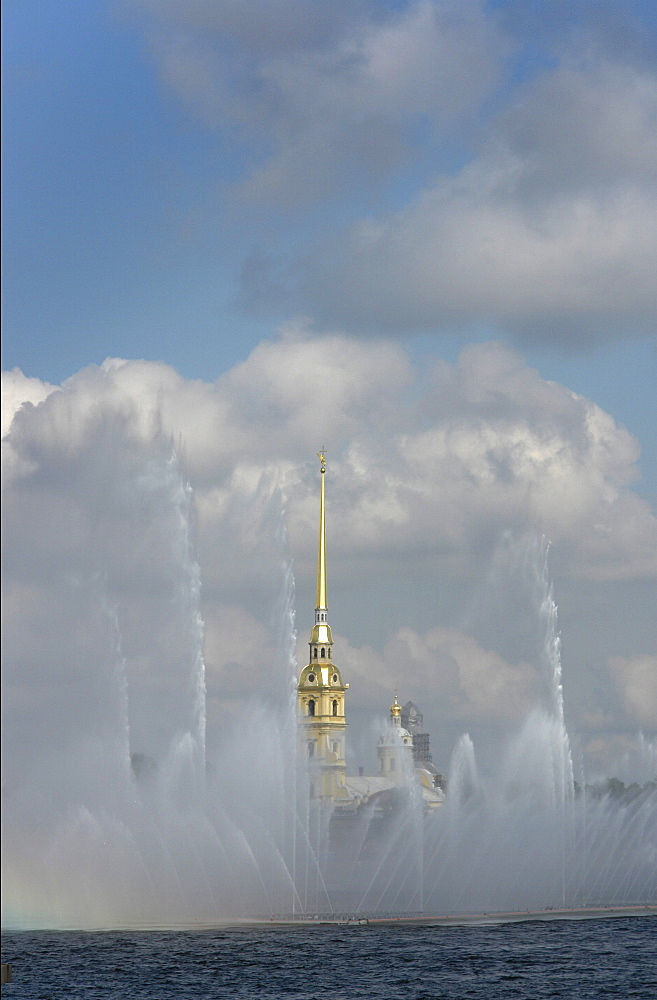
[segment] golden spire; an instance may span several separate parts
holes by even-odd
[[[320,505],[317,574],[315,621],[310,640],[311,643],[332,643],[331,632],[327,619],[326,546],[325,531],[325,478],[326,466],[325,451],[323,447],[318,454],[320,461]]]
[[[321,449],[317,456],[320,460],[320,504],[317,579],[316,594],[316,608],[327,608],[326,589],[326,553],[325,530],[325,490],[324,486],[326,466],[325,449]]]

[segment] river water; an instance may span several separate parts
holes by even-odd
[[[653,1000],[657,997],[657,920],[653,915],[628,918],[531,920],[524,922],[461,926],[356,926],[334,925],[291,927],[254,926],[193,931],[19,931],[3,933],[3,961],[13,963],[13,982],[2,989],[6,1000],[98,998],[121,1000],[187,998],[257,1000],[353,1000],[360,998],[419,1000],[539,1000],[543,998]]]

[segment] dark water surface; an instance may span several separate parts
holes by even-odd
[[[247,928],[198,931],[12,932],[3,933],[3,961],[14,964],[14,980],[2,990],[3,998],[54,1000],[61,998],[107,998],[133,1000],[140,998],[241,998],[245,1000],[357,1000],[363,998],[418,1000],[481,1000],[563,998],[578,1000],[605,998],[657,1000],[657,919],[650,917],[536,922],[453,927],[401,926],[325,926],[294,928]]]

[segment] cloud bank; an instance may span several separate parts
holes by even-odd
[[[232,182],[222,185],[221,209],[210,214],[223,231],[236,210],[240,220],[242,302],[247,311],[290,310],[314,316],[320,326],[374,334],[464,330],[511,331],[520,342],[547,341],[570,349],[612,338],[655,334],[657,253],[657,69],[650,55],[650,23],[634,21],[632,3],[621,12],[608,0],[589,8],[575,5],[556,20],[548,4],[521,11],[512,3],[491,5],[475,0],[317,5],[310,0],[262,4],[152,3],[133,3],[164,84],[189,112],[233,145]]]
[[[467,348],[454,365],[439,361],[420,373],[399,346],[332,335],[319,338],[296,326],[263,344],[214,383],[186,380],[164,363],[116,360],[80,371],[59,387],[41,385],[14,372],[7,375],[8,418],[16,410],[3,444],[5,604],[4,652],[8,741],[24,762],[79,728],[86,703],[103,703],[103,692],[117,682],[111,663],[124,662],[132,694],[130,724],[139,749],[155,755],[170,737],[166,723],[184,695],[194,712],[189,656],[200,561],[209,704],[208,737],[215,747],[227,713],[255,698],[277,697],[263,650],[276,641],[277,608],[289,559],[294,558],[301,648],[312,612],[317,506],[316,450],[325,443],[329,459],[329,597],[339,660],[351,680],[351,704],[358,714],[384,714],[396,685],[448,736],[465,728],[503,731],[519,723],[541,693],[536,594],[527,582],[532,552],[516,540],[544,534],[552,540],[552,565],[558,581],[573,581],[569,594],[616,593],[626,583],[653,586],[657,568],[657,522],[647,503],[631,490],[639,472],[637,441],[594,403],[542,378],[517,354],[495,342]],[[573,723],[596,736],[654,727],[654,649],[637,647],[621,601],[607,628],[610,662],[591,665],[586,647],[570,650],[568,665],[587,697],[573,708]],[[614,703],[595,705],[599,682],[618,690]]]

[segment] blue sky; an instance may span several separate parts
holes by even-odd
[[[256,530],[248,519],[260,469],[290,500],[288,526],[302,593],[312,587],[316,477],[307,464],[323,442],[335,463],[335,503],[354,515],[334,540],[344,579],[333,591],[345,630],[344,655],[354,672],[369,639],[354,610],[364,579],[404,580],[412,597],[396,603],[390,629],[421,628],[417,609],[432,601],[420,553],[432,531],[432,580],[441,580],[435,627],[447,629],[507,529],[550,530],[553,566],[570,624],[570,711],[592,748],[605,741],[607,766],[618,733],[657,727],[654,563],[657,486],[657,12],[650,2],[535,0],[126,0],[8,0],[3,6],[3,369],[23,372],[7,378],[8,418],[26,401],[44,405],[22,410],[13,427],[10,459],[16,523],[5,537],[29,543],[57,507],[46,492],[41,509],[24,502],[33,457],[55,494],[66,434],[80,450],[72,474],[80,507],[95,517],[90,455],[110,446],[87,418],[94,400],[111,426],[118,397],[133,421],[108,463],[148,432],[147,407],[161,407],[165,429],[184,438],[200,511],[211,699],[235,673],[249,685],[248,649],[230,646],[221,595],[231,589],[253,636],[263,627],[263,580],[242,580],[249,559],[233,541]],[[449,646],[447,634],[388,649],[385,705],[398,652],[422,692],[423,650]],[[452,726],[494,725],[506,716],[502,698],[483,721],[476,699]],[[519,649],[503,646],[513,683],[529,685]],[[48,561],[50,535],[30,562],[37,580]],[[87,540],[72,533],[67,560],[85,559]],[[326,407],[311,405],[327,370],[332,380]],[[391,487],[373,497],[367,517],[363,495],[373,480]],[[374,612],[397,600],[389,593],[366,595]],[[31,625],[18,611],[16,649]],[[10,570],[27,554],[14,541]],[[117,539],[110,560],[120,549],[121,517],[115,510]],[[56,602],[61,580],[43,600]],[[98,369],[108,357],[127,363]],[[438,691],[436,713],[450,701]],[[67,393],[48,393],[68,379]]]
[[[230,307],[230,268],[223,262],[209,262],[203,248],[186,246],[176,231],[179,217],[208,190],[208,161],[217,140],[187,120],[162,92],[136,29],[120,20],[114,4],[26,4],[5,8],[5,243],[6,322],[5,363],[45,379],[60,381],[83,365],[100,362],[108,355],[165,358],[191,375],[215,374],[244,354],[266,331],[251,323],[245,346],[234,346],[235,311]]]

